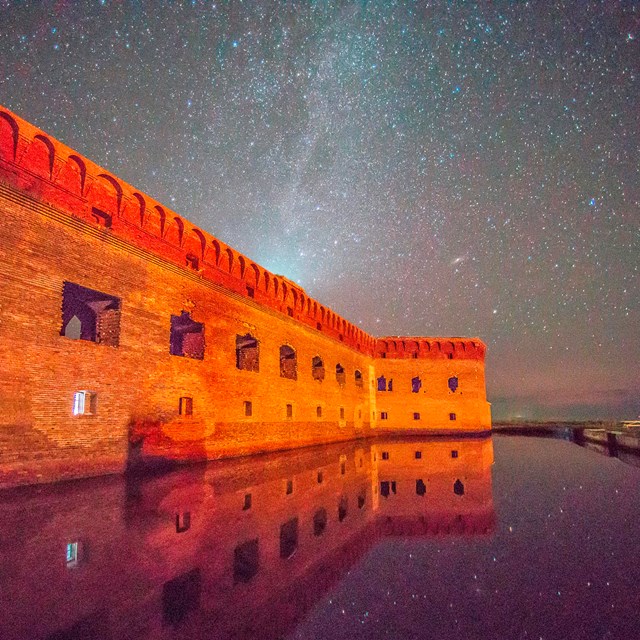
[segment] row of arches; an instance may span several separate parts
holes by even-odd
[[[88,215],[93,222],[129,236],[129,240],[145,243],[145,248],[162,251],[162,246],[153,240],[165,242],[168,250],[163,253],[163,257],[175,258],[180,255],[184,266],[216,279],[209,267],[213,267],[243,282],[242,293],[276,307],[281,311],[299,319],[305,319],[319,330],[334,332],[339,340],[347,341],[360,350],[371,351],[375,342],[373,338],[305,294],[303,290],[285,278],[271,273],[144,194],[133,189],[104,170],[5,110],[0,110],[0,159],[15,164],[29,174],[50,183],[52,193],[47,195],[54,205],[62,206],[75,215],[80,214],[88,201],[90,208]]]
[[[417,358],[424,357],[471,358],[484,357],[485,346],[480,341],[472,340],[430,339],[423,338],[397,339],[383,338],[376,341],[376,355],[380,357],[407,358],[413,357]]]

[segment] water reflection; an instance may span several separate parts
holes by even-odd
[[[491,484],[492,440],[420,440],[413,438],[343,444],[199,466],[152,478],[102,479],[0,493],[2,565],[0,635],[4,640],[24,639],[68,640],[79,638],[278,638],[292,629],[317,600],[384,536],[487,536],[496,529]]]

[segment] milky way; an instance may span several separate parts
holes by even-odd
[[[639,2],[502,2],[252,3],[0,2],[0,103],[275,272],[286,275],[343,316],[374,335],[479,335],[488,345],[488,390],[496,418],[629,418],[640,413],[639,265],[640,247],[639,125],[640,3]]]

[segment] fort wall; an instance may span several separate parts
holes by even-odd
[[[490,415],[484,387],[484,345],[479,339],[419,338],[374,338],[352,325],[285,278],[268,271],[8,111],[0,108],[0,355],[0,487],[123,471],[142,462],[204,460],[363,437],[382,430],[420,429],[459,433],[490,429]],[[380,376],[395,380],[393,390],[378,391]],[[420,393],[412,392],[411,381],[417,375],[424,381]],[[452,392],[447,381],[457,375],[459,386]]]

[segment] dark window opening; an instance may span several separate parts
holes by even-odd
[[[176,524],[176,533],[180,533],[185,532],[189,530],[191,525],[191,521],[190,512],[183,512],[182,514],[178,513],[175,520]]]
[[[112,216],[109,214],[95,207],[92,207],[92,216],[99,225],[107,228],[111,228],[112,224]]]
[[[294,313],[293,308],[289,307],[287,307],[287,313],[289,317],[293,317]]]
[[[316,327],[318,331],[321,331],[322,329],[322,324],[318,322],[317,324],[316,322]]]
[[[363,492],[358,495],[358,508],[361,509],[364,507],[366,499],[366,494],[367,493]]]
[[[120,299],[70,282],[64,282],[63,286],[62,307],[62,322],[61,335],[71,339],[90,341],[115,347],[119,346],[120,322]]]
[[[455,495],[464,495],[464,485],[459,478],[454,482],[453,489]]]
[[[414,412],[413,415],[413,419],[416,420],[420,420],[420,413],[416,412]]]
[[[448,359],[453,359],[453,353],[448,353],[447,356]]]
[[[322,408],[321,406],[317,406],[316,409],[316,415],[318,418],[322,417]]]
[[[362,374],[359,370],[355,370],[354,374],[355,382],[355,386],[358,387],[362,387],[363,385],[363,378]]]
[[[285,491],[287,496],[293,493],[293,480],[290,479],[286,481],[286,489]]]
[[[419,358],[418,357],[418,353],[417,352],[413,352],[412,354],[412,358],[415,359]]]
[[[412,393],[419,393],[421,389],[422,385],[422,382],[419,376],[417,376],[412,378],[411,383],[411,387]]]
[[[383,451],[381,456],[382,460],[389,460],[389,452],[385,451]]]
[[[253,287],[247,286],[246,288],[248,297],[253,298],[255,297],[255,291]]]
[[[346,463],[345,461],[341,461],[340,463],[340,467],[341,475],[345,475],[346,471]]]
[[[341,364],[338,363],[336,366],[336,378],[337,382],[341,385],[344,385],[346,382],[346,376],[345,371]]]
[[[298,518],[296,517],[281,525],[280,532],[280,557],[284,559],[292,557],[297,549],[298,541]]]
[[[456,415],[455,413],[451,413],[449,414],[449,418],[451,421],[455,421],[456,419]]]
[[[340,407],[340,419],[343,420],[345,419],[345,411],[344,407]]]
[[[381,356],[381,358],[385,359],[386,357],[386,353],[382,353]]]
[[[421,459],[422,457],[422,452],[420,451],[415,451],[415,459]]]
[[[347,515],[347,511],[348,503],[347,497],[343,496],[340,500],[338,508],[338,518],[339,522],[343,522]]]
[[[192,570],[171,580],[164,584],[162,596],[163,622],[163,626],[171,625],[176,626],[182,622],[190,612],[197,610],[199,607],[202,585],[201,574],[199,569]]]
[[[249,334],[245,334],[244,336],[236,335],[236,367],[241,370],[259,372],[259,345],[257,340]]]
[[[393,379],[389,379],[388,383],[387,384],[387,391],[391,392],[392,390],[393,392]]]
[[[286,407],[286,417],[287,419],[291,419],[293,416],[293,405],[291,404],[287,404]]]
[[[170,351],[171,355],[203,360],[204,356],[205,343],[204,338],[204,324],[193,321],[191,317],[190,313],[182,311],[180,316],[171,315],[170,344]]]
[[[322,381],[325,377],[325,372],[324,365],[322,360],[319,356],[315,356],[312,360],[312,376],[314,380]]]
[[[318,471],[317,476],[317,483],[320,484],[323,482],[323,473],[322,471]]]
[[[344,341],[344,337],[343,334],[339,334],[339,339],[340,341]]]
[[[380,415],[380,419],[383,420],[387,420],[388,418],[388,413],[386,412],[381,412]]]
[[[448,386],[451,392],[455,392],[457,390],[458,386],[458,378],[454,376],[455,377],[450,377],[448,380]]]
[[[377,378],[377,390],[380,391],[386,391],[386,378],[383,376],[381,376]]]
[[[328,519],[326,509],[322,508],[314,513],[313,520],[313,530],[315,536],[319,536],[323,534],[326,528]]]
[[[179,415],[185,416],[189,416],[193,415],[193,399],[190,397],[181,397],[179,403]]]
[[[250,401],[245,401],[243,402],[244,410],[244,414],[247,418],[252,416],[252,402]]]
[[[458,451],[456,450],[451,450],[451,458],[458,458]]]
[[[381,481],[380,484],[380,494],[385,498],[389,496],[391,492],[396,495],[396,481]]]
[[[247,510],[251,509],[252,505],[252,493],[248,493],[244,495],[243,510]]]
[[[297,358],[295,350],[291,347],[287,345],[282,345],[280,348],[280,376],[284,378],[295,380],[297,379]]]
[[[416,479],[416,494],[420,496],[424,496],[426,493],[426,486],[422,479],[418,479],[417,481]]]
[[[243,543],[235,548],[234,553],[234,584],[241,583],[247,583],[257,574],[259,567],[259,542],[257,538]]]
[[[199,260],[196,256],[191,254],[187,254],[186,259],[186,266],[191,269],[197,271],[199,268]]]

